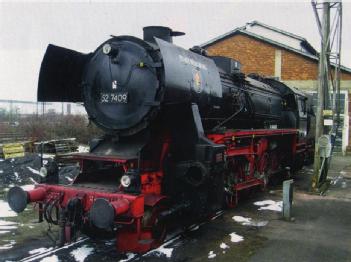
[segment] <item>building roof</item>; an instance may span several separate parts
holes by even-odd
[[[264,24],[258,21],[255,21],[248,23],[244,26],[236,28],[235,29],[217,37],[212,39],[207,42],[199,46],[206,48],[235,35],[239,34],[243,34],[268,43],[299,54],[308,58],[318,61],[318,53],[306,39],[302,37],[280,29]],[[350,73],[351,73],[351,69],[343,66],[341,66],[341,69]]]

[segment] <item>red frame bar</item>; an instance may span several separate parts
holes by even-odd
[[[137,160],[136,158],[126,159],[118,158],[114,156],[99,156],[94,154],[86,153],[75,153],[77,154],[72,153],[74,154],[64,155],[66,156],[61,156],[62,159],[69,160],[86,160],[101,161],[105,161],[119,163],[123,164],[126,163],[131,160]]]
[[[128,207],[129,209],[126,215],[134,218],[138,218],[143,216],[144,212],[144,195],[133,195],[121,193],[122,192],[114,193],[102,192],[94,191],[94,189],[86,189],[82,187],[66,186],[60,185],[56,185],[38,184],[34,190],[28,191],[29,196],[36,194],[37,196],[36,192],[45,192],[44,196],[40,201],[44,202],[50,199],[57,198],[62,198],[60,202],[61,206],[65,207],[70,199],[76,197],[81,198],[83,202],[84,210],[87,211],[91,208],[96,198],[104,198],[111,202],[120,202],[128,201]],[[39,200],[36,199],[31,199],[30,197],[30,202],[35,202]],[[124,206],[122,211],[126,211]]]

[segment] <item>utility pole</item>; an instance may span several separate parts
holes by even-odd
[[[323,185],[326,180],[328,169],[330,163],[332,150],[334,146],[335,138],[339,122],[339,117],[340,71],[341,32],[342,14],[342,7],[341,0],[335,1],[324,1],[318,4],[316,0],[312,0],[312,5],[316,18],[319,31],[321,38],[321,51],[319,57],[319,65],[318,88],[317,93],[318,97],[316,117],[315,155],[314,158],[314,175],[312,181],[312,189],[316,191]],[[330,104],[330,79],[333,89],[332,101]],[[331,10],[334,10],[333,25],[330,24]],[[320,21],[318,10],[322,10],[321,19]],[[332,74],[331,66],[334,70],[334,78]],[[331,116],[333,119],[327,119],[327,116]],[[337,119],[335,122],[335,112],[337,115]]]
[[[13,102],[14,101],[10,100],[9,115],[9,123],[11,124],[13,120]]]
[[[315,138],[316,140],[315,145],[314,168],[314,174],[312,184],[312,186],[314,189],[319,187],[319,179],[323,171],[324,166],[321,166],[321,159],[319,149],[319,139],[325,132],[323,111],[324,113],[326,99],[329,95],[328,80],[327,70],[325,70],[327,65],[327,49],[328,51],[327,37],[324,37],[329,35],[329,23],[330,19],[329,10],[329,3],[324,1],[323,5],[323,9],[321,29],[322,33],[321,46],[321,50],[319,58],[319,72],[317,98],[318,96],[316,119],[316,133]]]

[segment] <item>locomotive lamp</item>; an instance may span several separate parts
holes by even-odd
[[[39,173],[40,176],[44,178],[46,177],[48,172],[46,167],[41,167]]]
[[[124,192],[135,193],[136,193],[140,192],[141,188],[141,180],[140,175],[138,171],[133,169],[128,171],[127,171],[125,175],[122,176],[120,182],[124,189]]]
[[[118,55],[119,51],[120,50],[116,47],[113,47],[111,44],[107,43],[105,44],[104,44],[102,49],[103,53],[107,55],[112,57],[116,57]]]
[[[103,47],[103,53],[107,55],[110,53],[111,49],[111,45],[109,44],[105,44]]]
[[[131,183],[131,179],[129,175],[124,175],[122,176],[120,181],[122,186],[126,188],[127,187],[129,187]]]

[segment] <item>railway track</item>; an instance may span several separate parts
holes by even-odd
[[[211,219],[205,221],[198,224],[194,224],[188,227],[187,229],[176,232],[175,232],[168,237],[165,242],[161,245],[161,249],[163,247],[166,247],[171,244],[178,240],[181,240],[182,238],[182,234],[186,231],[191,231],[196,230],[200,227],[216,219],[224,214],[224,210],[220,210],[222,211],[218,211]],[[142,258],[145,257],[152,255],[155,251],[156,253],[159,248],[158,249],[154,249],[147,252],[146,253],[139,256],[135,257],[132,259],[126,261],[137,261]]]
[[[20,262],[28,262],[35,261],[39,259],[42,259],[50,255],[52,255],[62,250],[72,247],[80,245],[88,240],[89,238],[86,237],[86,238],[79,239],[79,240],[73,243],[66,245],[62,247],[52,249],[36,254],[26,257],[20,260]]]
[[[18,262],[27,262],[38,261],[45,258],[56,254],[63,250],[68,249],[75,247],[79,247],[86,243],[90,239],[86,237],[82,238],[75,242],[61,247],[55,248],[36,254],[23,258]],[[223,210],[218,212],[210,219],[204,222],[198,224],[194,224],[190,226],[184,230],[178,230],[170,234],[167,238],[165,242],[161,245],[161,249],[162,248],[169,246],[169,245],[181,240],[184,232],[196,230],[200,227],[214,220],[223,215],[224,211]],[[126,259],[122,259],[122,261],[127,262],[138,261],[146,257],[150,256],[159,249],[153,249],[144,254],[134,256]]]

